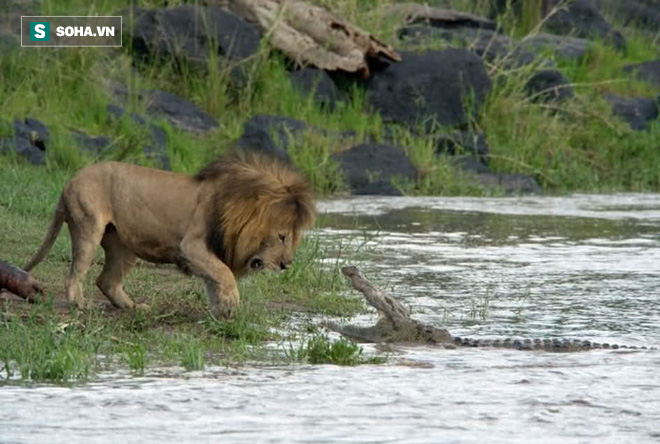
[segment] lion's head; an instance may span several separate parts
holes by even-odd
[[[195,176],[196,180],[210,184],[212,195],[212,208],[209,215],[209,246],[232,270],[236,276],[265,269],[278,270],[289,268],[293,261],[294,253],[300,242],[302,230],[313,226],[315,215],[312,190],[307,180],[290,166],[278,160],[252,154],[241,156],[231,156],[220,158],[206,166]]]

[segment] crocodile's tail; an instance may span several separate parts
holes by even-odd
[[[631,346],[615,344],[593,342],[588,340],[559,338],[531,339],[518,339],[514,338],[498,339],[477,339],[457,337],[452,337],[453,341],[456,346],[467,347],[485,347],[506,348],[518,350],[533,350],[555,352],[575,352],[592,350],[597,349],[609,349],[648,350],[656,350],[658,348],[642,346]]]

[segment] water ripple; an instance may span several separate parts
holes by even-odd
[[[100,375],[88,384],[72,387],[0,385],[0,442],[101,443],[263,442],[568,443],[579,442],[618,443],[656,443],[660,437],[660,351],[599,350],[570,354],[470,348],[451,350],[428,346],[392,348],[390,365],[356,367],[316,366],[213,368],[189,374],[180,369],[153,369],[143,377],[133,377],[118,370]],[[350,238],[363,245],[360,265],[370,277],[405,301],[419,320],[448,327],[454,334],[482,337],[522,336],[545,337],[565,336],[636,345],[660,345],[660,195],[633,195],[476,199],[454,198],[360,198],[320,203],[319,208],[327,213],[321,237],[330,246]],[[374,323],[374,313],[356,318],[355,323]]]

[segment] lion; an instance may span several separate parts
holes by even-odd
[[[91,263],[96,249],[101,244],[105,254],[105,264],[95,284],[116,308],[129,309],[137,307],[123,290],[123,280],[139,258],[152,263],[174,264],[186,274],[201,277],[204,281],[210,311],[217,317],[232,319],[239,304],[238,278],[263,269],[282,270],[291,267],[295,251],[300,244],[302,231],[311,227],[315,218],[312,189],[308,181],[292,167],[277,160],[256,155],[245,156],[232,155],[217,159],[192,176],[116,162],[101,163],[84,168],[69,181],[62,192],[44,242],[24,269],[29,271],[42,261],[53,245],[63,225],[67,223],[71,238],[72,260],[66,283],[66,296],[69,303],[81,307],[86,306],[81,283]]]

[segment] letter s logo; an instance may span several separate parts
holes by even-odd
[[[46,42],[50,41],[50,22],[30,22],[30,41],[42,42]]]

